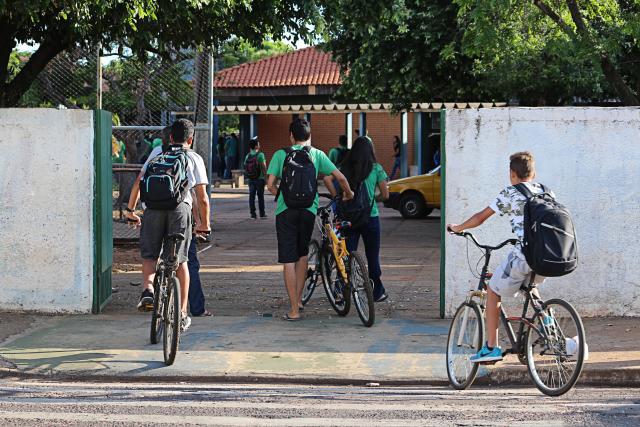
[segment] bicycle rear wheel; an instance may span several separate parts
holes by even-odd
[[[156,344],[160,341],[163,331],[164,324],[163,321],[163,299],[161,293],[163,292],[161,284],[164,282],[164,273],[161,271],[157,271],[154,280],[154,302],[151,322],[150,335],[150,340],[151,344]]]
[[[173,364],[177,353],[180,335],[181,321],[180,298],[180,285],[179,281],[175,276],[168,280],[166,303],[164,309],[164,319],[163,348],[164,358],[165,364],[169,366]]]
[[[528,329],[526,351],[529,373],[537,388],[543,393],[549,396],[559,396],[567,392],[575,385],[582,371],[586,350],[584,328],[580,317],[572,305],[562,299],[553,299],[542,303],[542,312],[537,314],[534,318],[532,327]]]
[[[346,316],[350,309],[350,293],[339,272],[335,258],[332,252],[328,250],[324,250],[322,254],[322,259],[320,264],[321,268],[321,275],[325,291],[330,304],[339,316]]]
[[[306,305],[310,299],[317,285],[318,279],[320,272],[320,246],[317,240],[313,239],[309,244],[308,265],[307,274],[302,295],[302,304]]]
[[[375,318],[375,311],[372,286],[369,277],[367,266],[359,252],[351,252],[351,263],[349,275],[349,279],[354,303],[359,316],[364,326],[370,327],[374,324]]]
[[[480,308],[476,302],[461,304],[457,310],[450,327],[447,342],[446,364],[448,377],[451,385],[454,389],[461,390],[466,389],[471,386],[476,377],[479,366],[477,363],[473,363],[468,359],[478,352],[482,346],[484,341],[484,319]]]

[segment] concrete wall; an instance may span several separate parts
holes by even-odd
[[[94,135],[93,112],[76,110],[30,109],[0,109],[0,277],[0,310],[35,310],[45,312],[90,312],[92,305],[93,281],[93,256]]]
[[[561,297],[574,304],[583,316],[617,315],[640,316],[640,265],[637,261],[640,237],[640,187],[638,183],[640,168],[640,108],[511,108],[507,109],[448,110],[446,114],[446,222],[460,222],[489,204],[502,188],[509,184],[508,158],[511,153],[523,150],[532,151],[536,157],[538,180],[552,188],[560,201],[570,209],[576,222],[579,254],[579,268],[566,277],[548,279],[541,291],[544,298]],[[445,280],[446,290],[445,303],[447,316],[451,316],[469,288],[478,284],[469,271],[464,239],[454,236],[446,236]],[[508,219],[494,215],[481,227],[474,231],[483,243],[496,244],[511,235]],[[478,252],[470,245],[471,263],[475,267]],[[492,267],[506,254],[504,249],[492,258]]]

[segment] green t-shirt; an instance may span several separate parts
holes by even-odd
[[[263,152],[257,152],[257,160],[260,166],[262,164],[266,164],[266,158]],[[245,158],[244,163],[245,165],[250,156],[256,155],[256,151],[254,150],[250,150],[250,152]],[[260,175],[258,179],[265,179],[264,172],[263,174],[262,169],[259,165],[260,168]]]
[[[316,170],[316,178],[319,173],[324,175],[328,175],[332,174],[336,167],[329,159],[323,151],[311,147],[310,154],[311,158]],[[281,178],[285,157],[286,159],[286,151],[281,149],[275,152],[267,170],[267,174],[276,176],[277,178]],[[277,201],[276,215],[288,209],[284,201],[284,196],[280,194]],[[308,210],[315,215],[317,214],[317,210],[319,203],[319,198],[317,193],[313,204]],[[290,148],[298,151],[304,147],[301,145],[295,145]]]
[[[162,139],[160,138],[156,138],[152,141],[151,145],[151,148],[152,150],[157,147],[162,145]]]
[[[236,157],[237,155],[237,146],[235,138],[231,137],[228,137],[225,142],[225,155],[229,157]]]
[[[364,182],[369,193],[370,197],[375,198],[375,189],[378,184],[383,181],[387,180],[388,177],[383,167],[379,164],[375,163],[372,170]],[[375,217],[379,216],[379,211],[377,203],[374,202],[372,208],[370,216]]]
[[[348,151],[348,148],[337,147],[333,148],[329,151],[329,156],[328,156],[332,163],[336,164],[337,165],[339,159],[342,152],[347,151]]]

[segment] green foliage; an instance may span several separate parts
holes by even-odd
[[[270,39],[263,40],[257,48],[254,43],[240,38],[234,38],[222,44],[221,55],[221,68],[226,68],[248,62],[251,62],[276,55],[292,51],[294,46],[282,40],[274,41]]]

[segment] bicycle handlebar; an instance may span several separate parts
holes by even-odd
[[[478,247],[482,249],[493,251],[494,250],[498,250],[509,244],[514,245],[518,243],[518,239],[508,239],[496,246],[492,246],[484,245],[480,244],[472,233],[464,231],[459,233],[453,231],[449,228],[447,228],[447,231],[452,234],[471,239],[474,244]]]

